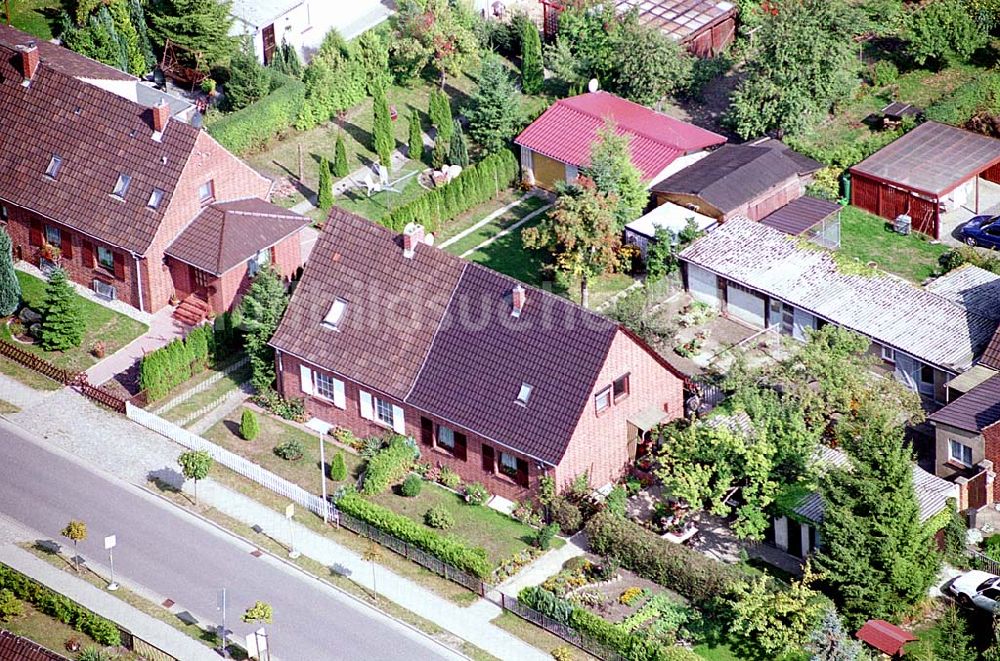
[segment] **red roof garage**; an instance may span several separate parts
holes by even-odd
[[[904,214],[911,216],[913,229],[940,240],[942,214],[960,205],[980,213],[980,178],[1000,184],[1000,140],[936,122],[925,122],[850,169],[851,179],[851,204],[890,220]]]

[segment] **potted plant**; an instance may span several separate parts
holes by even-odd
[[[42,248],[41,254],[42,258],[54,263],[57,263],[61,257],[61,249],[57,246],[51,244],[47,242],[45,242]]]
[[[96,341],[93,345],[91,349],[92,355],[98,359],[104,359],[106,352],[106,344],[102,341]]]
[[[207,78],[202,81],[201,86],[202,91],[207,94],[210,98],[214,98],[217,94],[217,84],[215,80],[211,78]]]

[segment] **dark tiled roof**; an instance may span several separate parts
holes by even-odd
[[[793,176],[815,172],[822,167],[819,163],[794,152],[777,140],[767,140],[739,145],[724,145],[709,155],[656,184],[652,188],[653,192],[692,195],[699,197],[725,213],[733,210],[757,196]]]
[[[985,381],[928,417],[931,421],[978,433],[987,427],[1000,421],[1000,374]]]
[[[309,260],[304,276],[271,345],[509,447],[554,465],[561,459],[618,329],[615,324],[558,296],[528,287],[526,305],[518,319],[511,316],[511,292],[517,281],[429,246],[419,245],[414,259],[403,258],[400,238],[382,227],[335,208]],[[341,331],[325,328],[320,324],[336,297],[348,302]],[[516,402],[522,382],[533,386],[526,407]]]
[[[384,228],[335,207],[308,261],[304,276],[272,341],[273,346],[400,400],[404,398],[414,383],[465,264],[440,250],[420,244],[413,259],[403,258],[400,238]],[[336,298],[348,303],[338,331],[324,326],[321,323]]]
[[[980,363],[990,368],[1000,370],[1000,329],[999,327],[990,340],[981,357]]]
[[[28,639],[17,636],[9,631],[0,629],[0,661],[68,661],[68,659],[41,646]]]
[[[41,62],[48,65],[69,76],[97,80],[136,81],[134,76],[47,41],[38,38],[9,26],[0,24],[0,46],[7,50],[13,51],[17,45],[25,45],[30,42],[34,42],[39,51]],[[10,56],[4,53],[5,58]]]
[[[172,199],[172,192],[191,153],[199,130],[173,118],[168,124],[160,142],[152,140],[152,110],[64,73],[70,67],[84,68],[75,62],[82,56],[62,53],[58,47],[44,48],[40,66],[29,86],[23,86],[18,53],[0,42],[0,198],[53,219],[104,242],[143,254],[152,240]],[[125,173],[133,178],[124,202],[111,194],[119,175]],[[44,174],[52,155],[61,157],[63,163],[55,181]],[[156,211],[146,207],[154,187],[166,192]],[[27,34],[17,41],[24,43],[31,39]],[[18,31],[6,29],[2,33],[7,36]]]
[[[840,210],[840,206],[832,202],[808,196],[803,196],[792,201],[761,220],[762,224],[772,227],[793,236],[798,236],[824,219]]]
[[[937,122],[925,122],[850,169],[851,173],[856,173],[895,183],[901,186],[931,195],[944,194],[956,186],[1000,160],[1000,140]]]
[[[256,198],[214,204],[204,209],[181,233],[165,252],[172,257],[215,275],[220,275],[256,255],[259,251],[274,245],[309,224],[309,220],[301,215]]]

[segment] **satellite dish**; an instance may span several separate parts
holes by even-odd
[[[590,80],[588,84],[588,88],[589,92],[593,93],[599,91],[599,81],[595,78]]]

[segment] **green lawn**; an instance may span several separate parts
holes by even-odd
[[[460,256],[467,251],[475,248],[485,241],[495,236],[505,229],[547,204],[547,200],[531,195],[490,222],[467,235],[447,247],[447,251]],[[466,227],[470,227],[509,202],[503,197],[499,200],[484,205],[476,210],[463,222],[461,217],[451,224],[456,225],[462,223]],[[445,240],[448,236],[439,236],[439,240]]]
[[[10,16],[13,27],[45,40],[50,40],[55,36],[54,31],[58,29],[59,18],[61,13],[68,8],[59,0],[10,0]],[[75,3],[64,3],[70,5],[75,7]]]
[[[48,352],[43,350],[37,345],[17,345],[36,354],[59,367],[70,370],[83,371],[98,361],[90,351],[97,341],[105,342],[106,355],[110,355],[136,338],[148,329],[145,325],[133,319],[84,298],[78,297],[86,324],[83,340],[80,346],[71,350]],[[36,309],[44,297],[45,281],[18,270],[17,275],[21,285],[23,301],[30,307]],[[11,336],[6,325],[1,325],[0,330],[0,337],[10,341]]]
[[[37,390],[53,391],[61,389],[63,385],[56,381],[50,379],[37,372],[29,369],[16,362],[0,356],[0,374],[10,377],[28,386]],[[0,337],[4,337],[2,331],[0,331]]]
[[[239,385],[249,380],[251,373],[249,364],[225,376],[206,390],[196,394],[164,413],[162,417],[174,422],[180,421],[231,392],[235,391]],[[188,424],[193,424],[194,420]]]
[[[932,242],[923,235],[916,233],[906,236],[900,235],[892,231],[887,221],[855,207],[847,206],[841,211],[841,240],[840,255],[857,260],[863,263],[874,262],[882,269],[918,283],[931,276],[939,270],[939,257],[950,249],[946,245]]]
[[[462,497],[433,483],[425,483],[418,497],[407,498],[391,491],[372,497],[373,501],[422,524],[426,511],[437,504],[444,507],[454,516],[455,524],[447,533],[475,545],[485,548],[491,561],[497,562],[522,550],[532,542],[535,536],[534,529],[492,509],[484,506],[472,506],[466,503]]]
[[[93,639],[52,617],[37,610],[29,603],[22,601],[22,614],[0,624],[0,628],[6,629],[19,636],[27,638],[52,651],[65,654],[65,642],[72,638],[79,640],[84,648],[91,646],[99,646]]]
[[[335,198],[334,205],[369,219],[377,221],[382,218],[395,208],[416,198],[426,191],[418,182],[416,174],[426,168],[424,164],[413,161],[407,161],[405,165],[391,174],[390,181],[397,181],[405,177],[405,181],[401,181],[393,187],[396,191],[389,190],[375,193],[369,197],[363,184],[358,188],[354,188]],[[320,211],[318,216],[323,219],[326,214]]]
[[[693,652],[707,661],[743,661],[741,657],[737,655],[727,643],[711,644],[703,643],[693,647]]]

